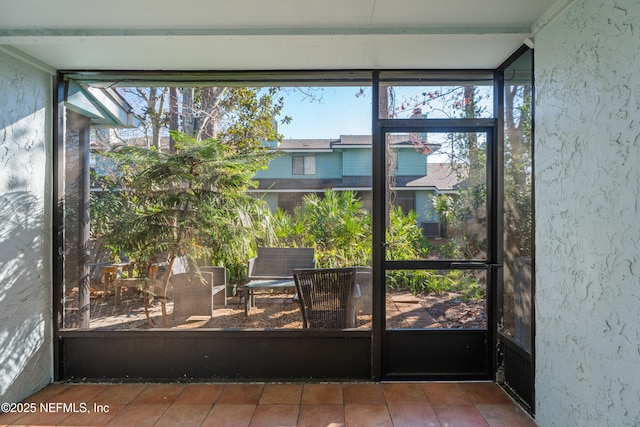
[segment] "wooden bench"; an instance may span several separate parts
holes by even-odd
[[[260,247],[257,256],[249,260],[248,265],[247,284],[242,288],[241,293],[245,315],[255,306],[255,290],[269,290],[282,293],[290,291],[295,292],[295,283],[293,279],[293,269],[307,268],[315,268],[315,253],[313,248],[282,248]]]

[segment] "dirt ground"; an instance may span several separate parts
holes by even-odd
[[[466,329],[486,328],[485,300],[465,300],[460,295],[453,293],[417,296],[406,293],[394,292],[388,294],[386,299],[387,329],[412,328],[437,328]],[[302,329],[302,318],[298,306],[292,299],[293,295],[281,294],[258,294],[255,308],[246,317],[242,306],[238,297],[227,297],[227,305],[216,307],[212,317],[197,316],[176,318],[172,315],[172,301],[167,303],[169,327],[181,329],[212,328],[255,329]],[[103,296],[98,293],[91,298],[91,328],[112,329],[148,328],[141,298],[135,295],[122,301],[116,307],[114,295]],[[355,327],[362,329],[372,328],[372,317],[369,310],[359,310]],[[155,302],[150,308],[150,316],[155,327],[162,327],[161,307],[159,302]]]

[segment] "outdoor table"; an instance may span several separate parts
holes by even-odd
[[[277,290],[281,292],[291,288],[295,289],[295,281],[291,278],[286,278],[282,279],[258,280],[249,281],[242,289],[241,292],[242,299],[244,303],[244,311],[246,317],[250,310],[255,307],[255,290],[268,289]]]
[[[117,268],[116,269],[117,273],[121,275],[122,271],[125,270],[127,271],[127,277],[131,278],[132,276],[133,278],[133,271],[134,263],[130,262],[120,262],[118,263],[112,263],[108,264],[108,266]]]
[[[134,264],[130,262],[122,262],[118,263],[110,263],[102,265],[102,272],[104,287],[104,292],[103,297],[106,297],[108,291],[110,286],[113,286],[116,297],[116,305],[119,301],[119,293],[121,289],[118,283],[121,279],[123,269],[127,270],[127,276],[130,280],[133,276],[133,270]]]
[[[130,262],[121,262],[119,263],[106,263],[94,264],[97,265],[101,265],[102,267],[103,280],[105,284],[113,281],[121,276],[123,269],[127,270],[127,277],[133,277],[133,270],[134,264]]]

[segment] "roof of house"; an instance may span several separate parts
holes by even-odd
[[[134,113],[134,109],[120,93],[113,88],[101,88],[93,87],[87,84],[70,81],[67,90],[67,95],[66,108],[76,112],[90,119],[92,128],[134,128],[139,126],[139,119]]]
[[[281,143],[277,147],[278,150],[290,151],[328,151],[332,149],[332,142],[335,140],[327,139],[283,139]]]
[[[406,183],[406,187],[433,187],[441,191],[453,190],[459,187],[460,182],[464,180],[467,174],[462,169],[453,167],[450,163],[428,163],[427,171],[427,175],[413,180]]]
[[[370,146],[372,142],[372,135],[340,135],[340,138],[336,141],[335,145],[357,145]]]
[[[340,135],[339,139],[283,139],[279,145],[275,149],[284,151],[305,150],[330,150],[334,148],[360,146],[367,147],[372,145],[372,135]],[[411,140],[411,134],[388,134],[387,138],[392,145],[399,146],[403,145],[414,146]],[[433,144],[434,149],[440,148],[438,144]]]

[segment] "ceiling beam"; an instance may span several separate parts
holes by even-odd
[[[191,37],[198,36],[202,37],[217,36],[231,37],[254,36],[326,36],[373,35],[490,35],[520,34],[527,35],[531,33],[531,28],[526,26],[497,26],[429,27],[383,27],[358,26],[354,27],[304,27],[268,28],[203,28],[163,29],[146,28],[130,29],[0,29],[0,44],[40,42],[44,39],[64,39],[101,37]]]

